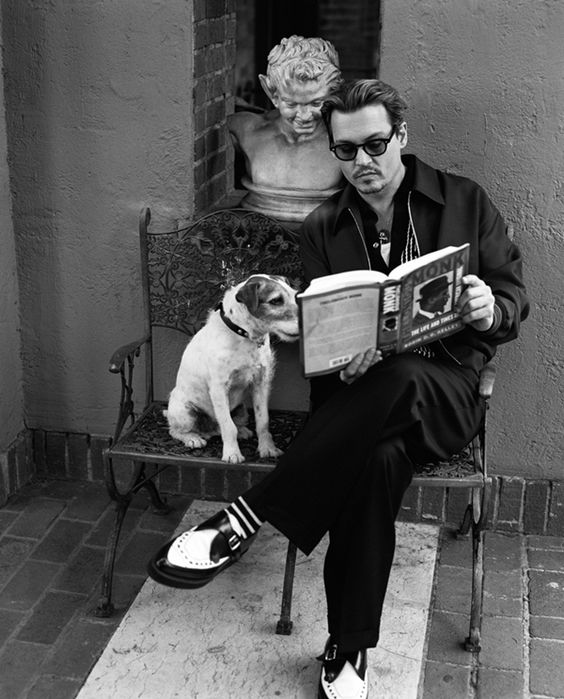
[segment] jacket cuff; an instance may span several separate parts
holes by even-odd
[[[488,336],[495,334],[501,325],[503,318],[503,311],[496,301],[494,308],[494,317],[493,322],[491,326],[488,330],[482,331],[481,335]]]

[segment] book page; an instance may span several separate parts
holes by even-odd
[[[385,282],[388,279],[386,275],[375,270],[361,269],[322,276],[312,279],[311,283],[301,295],[309,295],[324,292],[330,290],[337,290],[341,288],[345,288]]]
[[[349,363],[355,355],[376,345],[378,319],[379,287],[359,287],[345,290],[341,293],[332,293],[302,298],[300,304],[300,319],[302,331],[301,349],[304,372],[306,376],[331,372]]]
[[[454,252],[462,250],[470,245],[467,243],[460,246],[448,246],[426,254],[402,264],[392,270],[389,275],[389,279],[400,279],[411,273],[413,271],[426,266],[432,262],[440,259]]]

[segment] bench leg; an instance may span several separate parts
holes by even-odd
[[[104,618],[112,615],[114,611],[114,606],[112,602],[112,591],[114,567],[117,548],[123,522],[127,511],[132,499],[133,486],[129,487],[125,493],[120,492],[116,483],[113,462],[108,453],[103,453],[106,486],[110,497],[116,504],[114,527],[106,545],[100,597],[98,605],[94,611],[95,616]],[[142,466],[137,463],[131,483],[134,484],[139,478]]]
[[[147,490],[151,501],[153,513],[159,515],[165,515],[171,512],[172,508],[167,504],[166,499],[162,498],[153,480],[146,480],[140,485]]]
[[[282,635],[291,635],[293,624],[291,620],[291,612],[293,588],[297,551],[297,547],[291,542],[289,542],[287,551],[281,607],[281,614],[276,629],[276,633]]]
[[[115,610],[112,600],[113,575],[118,542],[123,522],[131,500],[123,498],[123,501],[116,502],[116,515],[114,524],[114,528],[107,543],[106,547],[101,589],[101,594],[98,605],[94,611],[95,616],[104,618],[112,616]]]
[[[487,525],[490,496],[491,481],[486,479],[483,488],[472,490],[472,504],[468,507],[471,511],[472,545],[472,591],[469,635],[464,644],[467,651],[476,653],[480,650],[484,579],[484,555],[485,533]]]
[[[482,610],[484,577],[484,539],[485,533],[482,527],[474,525],[472,535],[472,569],[473,573],[469,636],[466,638],[464,646],[466,651],[476,653],[480,651]]]
[[[153,512],[160,514],[167,514],[171,509],[162,499],[152,479],[145,476],[145,463],[134,461],[134,470],[130,483],[125,492],[121,492],[116,485],[113,461],[105,451],[103,455],[105,468],[106,484],[110,498],[116,502],[116,513],[114,527],[106,545],[104,564],[101,587],[101,593],[98,604],[94,612],[95,616],[104,618],[109,617],[113,614],[115,609],[112,600],[113,579],[116,555],[121,531],[124,519],[133,497],[142,487],[148,491],[153,507]]]
[[[473,512],[473,507],[470,503],[466,508],[464,513],[463,518],[459,527],[455,534],[456,539],[462,540],[463,539],[467,539],[469,533],[472,526]]]

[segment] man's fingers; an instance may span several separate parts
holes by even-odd
[[[491,288],[480,279],[474,275],[466,275],[462,280],[466,287],[460,297],[457,304],[458,311],[463,315],[491,305],[493,307],[495,300]]]
[[[372,364],[376,355],[376,349],[372,348],[367,350],[362,357],[360,364],[357,371],[364,373]]]
[[[346,368],[340,371],[340,379],[346,383],[350,383],[364,374],[370,367],[381,359],[381,351],[371,348],[365,352],[354,356]]]
[[[457,304],[457,308],[464,323],[473,325],[477,330],[485,330],[489,328],[493,322],[495,299],[490,287],[482,280],[475,275],[465,275],[462,280],[466,287],[461,295]]]

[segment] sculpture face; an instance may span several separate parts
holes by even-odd
[[[303,82],[295,80],[279,88],[272,96],[272,102],[279,111],[282,119],[289,128],[298,135],[309,135],[314,133],[322,123],[321,116],[321,108],[329,90],[327,82],[323,80],[314,80]]]

